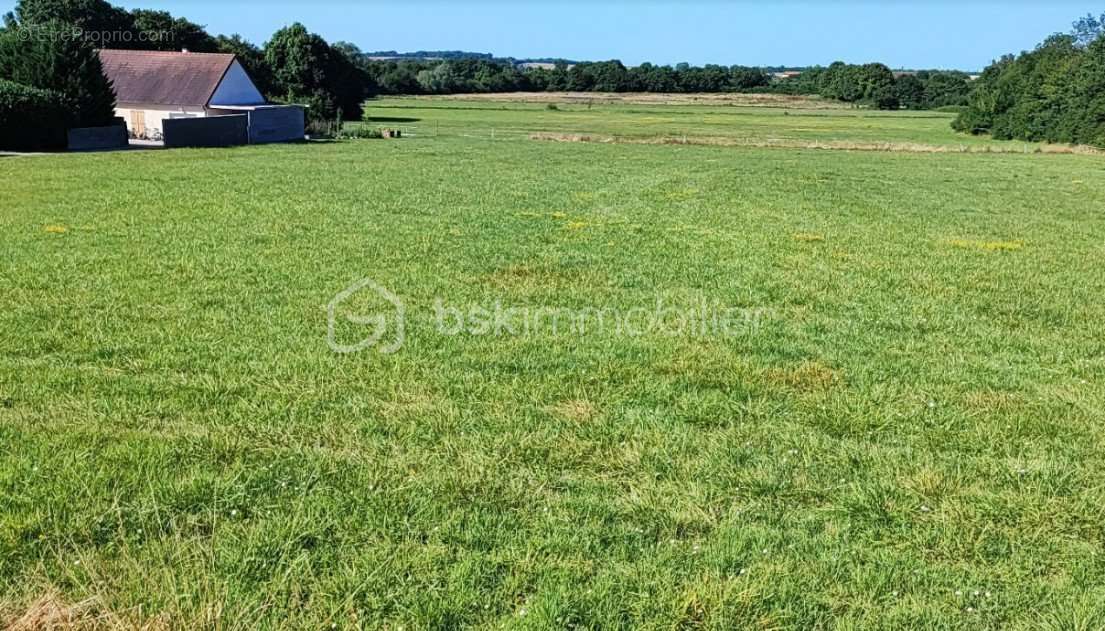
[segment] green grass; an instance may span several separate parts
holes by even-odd
[[[233,628],[647,627],[1100,628],[1105,625],[1105,221],[1105,164],[1097,156],[897,153],[541,142],[463,130],[543,128],[608,134],[693,118],[699,134],[742,133],[743,125],[785,135],[817,123],[832,138],[901,137],[924,142],[991,142],[953,136],[943,118],[851,113],[813,117],[640,106],[582,113],[529,107],[454,109],[426,101],[386,106],[420,132],[403,140],[0,159],[0,624],[46,593],[124,622]],[[434,321],[434,300],[453,305],[630,309],[708,301],[753,311],[756,320],[730,337],[536,329],[528,335],[441,335]],[[327,305],[337,293],[365,276],[396,293],[407,305],[406,344],[397,354],[336,354],[327,347]],[[354,343],[365,329],[342,321],[338,339]]]
[[[370,102],[366,109],[377,125],[402,128],[420,136],[461,135],[478,138],[517,139],[536,132],[598,134],[634,138],[659,136],[725,138],[749,141],[912,143],[950,147],[1037,148],[1038,144],[1018,142],[995,142],[990,139],[955,133],[950,126],[955,114],[935,112],[887,112],[859,109],[814,109],[759,107],[616,104],[587,106],[574,103],[558,105],[559,110],[551,111],[542,103],[430,100],[420,98],[387,98]]]

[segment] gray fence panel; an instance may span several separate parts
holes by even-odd
[[[124,148],[128,146],[128,133],[125,125],[113,125],[102,127],[76,128],[68,130],[68,148],[72,151],[86,151],[103,150]]]
[[[254,110],[249,113],[249,141],[254,144],[280,142],[303,141],[305,134],[305,122],[304,111],[301,107],[287,106],[288,107],[265,108]]]
[[[248,130],[249,126],[248,115],[215,116],[204,118],[188,118],[166,119],[162,122],[163,128],[164,147],[222,147],[248,144],[249,140]]]

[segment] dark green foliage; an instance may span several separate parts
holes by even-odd
[[[171,51],[187,49],[192,52],[202,52],[206,53],[219,52],[220,48],[218,41],[206,32],[203,27],[182,18],[176,18],[164,11],[138,9],[132,12],[133,28],[137,36],[134,42],[134,48]]]
[[[794,95],[821,95],[829,69],[817,66],[803,70],[799,75],[777,81],[771,84],[767,90],[774,93]]]
[[[770,81],[770,76],[764,71],[760,69],[742,66],[732,66],[729,70],[730,75],[729,80],[730,87],[738,91],[751,90],[769,85]]]
[[[1054,35],[1035,49],[1016,57],[1006,56],[991,65],[978,80],[969,98],[968,107],[953,124],[957,130],[973,133],[989,133],[999,139],[1015,139],[1105,146],[1105,37],[1101,36],[1085,45],[1084,38],[1091,29],[1080,20],[1072,35]]]
[[[924,110],[950,106],[965,105],[971,86],[969,75],[956,71],[924,71],[895,74],[883,64],[852,65],[836,62],[827,68],[815,67],[804,70],[797,76],[776,81],[768,88],[769,92],[796,95],[813,95],[885,109],[897,109],[902,106],[908,109]]]
[[[272,93],[275,100],[309,105],[308,116],[313,120],[329,120],[339,115],[352,119],[361,117],[361,104],[366,97],[371,95],[372,82],[369,76],[343,52],[330,46],[323,38],[310,32],[301,24],[296,23],[275,33],[264,49],[265,62],[272,69]]]
[[[417,63],[401,62],[399,63],[371,63],[369,73],[375,77],[379,92],[383,94],[419,94],[421,91],[418,79],[419,66]]]
[[[380,61],[368,60],[362,55],[362,66],[375,80],[381,94],[434,94],[536,91],[625,92],[736,92],[762,88],[770,83],[770,76],[760,69],[740,66],[727,67],[714,65],[694,67],[684,64],[674,68],[646,63],[631,69],[618,60],[579,63],[569,66],[561,63],[552,68],[539,67],[525,68],[504,60],[477,58],[465,58],[450,60],[396,60]]]
[[[972,86],[971,78],[967,73],[955,71],[923,71],[918,73],[917,77],[924,86],[924,95],[921,107],[916,109],[936,109],[944,107],[966,105]]]
[[[75,27],[89,33],[94,33],[102,40],[109,37],[113,38],[113,46],[117,46],[125,38],[124,33],[133,32],[133,20],[130,14],[125,10],[114,6],[104,0],[18,0],[14,12],[15,22],[23,26],[44,25],[58,22]]]
[[[925,109],[925,84],[916,76],[907,74],[898,78],[896,84],[896,95],[901,106],[907,109]]]
[[[860,103],[883,109],[898,109],[899,102],[894,75],[888,67],[882,64],[851,65],[836,61],[823,73],[819,95],[851,103]]]
[[[1094,17],[1091,13],[1073,23],[1072,33],[1079,45],[1086,46],[1105,34],[1105,12],[1099,17]]]
[[[643,92],[669,93],[680,91],[680,80],[674,69],[669,66],[655,66],[650,63],[646,63],[630,70],[636,82],[636,88]]]
[[[33,38],[24,42],[13,29],[0,33],[0,77],[29,86],[49,90],[65,96],[72,105],[69,127],[90,127],[108,125],[114,116],[115,96],[110,83],[104,75],[98,55],[90,45],[82,40],[70,38]],[[60,32],[68,26],[57,21],[47,21],[37,26]]]
[[[182,18],[176,18],[164,11],[137,9],[131,12],[114,6],[104,0],[19,0],[12,17],[13,21],[28,28],[42,28],[45,23],[56,21],[70,26],[69,32],[79,32],[86,42],[97,47],[145,50],[177,50],[186,49],[196,52],[218,52],[217,42],[199,25]]]
[[[29,151],[60,150],[66,147],[66,132],[69,120],[71,105],[65,97],[55,92],[31,87],[0,78],[0,150]]]

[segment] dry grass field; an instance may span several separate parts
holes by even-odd
[[[464,101],[494,103],[560,103],[572,105],[686,105],[790,108],[797,109],[850,109],[848,105],[837,101],[822,99],[818,97],[769,94],[718,93],[698,94],[670,93],[617,93],[595,92],[515,92],[517,93],[461,94],[412,98],[431,101]]]

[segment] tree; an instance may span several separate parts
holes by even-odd
[[[847,102],[855,102],[861,100],[864,95],[864,89],[860,80],[858,66],[849,65],[838,61],[833,63],[826,69],[821,90],[822,96]]]
[[[927,110],[947,106],[958,106],[965,105],[972,86],[970,77],[966,73],[953,71],[935,71],[931,72],[923,72],[918,75],[924,86],[924,106]]]
[[[896,89],[896,80],[892,71],[882,63],[871,63],[863,66],[854,72],[860,84],[861,100],[880,109],[899,109],[899,104]]]
[[[925,86],[923,82],[918,76],[910,75],[903,75],[897,79],[896,86],[896,92],[897,98],[901,105],[908,109],[914,110],[926,108],[925,90]]]
[[[12,15],[14,22],[22,26],[42,28],[49,23],[62,24],[80,29],[101,39],[112,38],[113,45],[127,43],[123,41],[133,32],[133,19],[125,10],[115,7],[104,0],[19,0]]]
[[[0,149],[22,151],[63,150],[67,143],[66,133],[71,114],[71,104],[67,98],[55,92],[40,89],[0,79]]]
[[[623,92],[631,90],[629,73],[620,60],[603,61],[588,66],[592,84],[592,90],[600,92]]]
[[[265,61],[272,71],[272,89],[275,99],[287,102],[303,102],[309,106],[309,116],[315,120],[333,119],[340,112],[342,116],[359,119],[362,113],[361,106],[369,91],[368,78],[346,55],[330,46],[323,38],[310,32],[302,24],[297,23],[276,32],[264,48]]]
[[[1105,37],[1100,37],[1083,46],[1076,35],[1059,34],[1050,37],[1034,50],[1016,57],[1006,56],[986,69],[970,94],[967,108],[953,124],[956,129],[973,133],[990,133],[994,138],[1105,145]]]
[[[743,91],[766,86],[770,83],[770,78],[768,74],[761,69],[741,66],[733,66],[729,69],[730,79],[729,78],[730,86],[734,91]]]
[[[1016,59],[1011,55],[1006,55],[986,68],[977,80],[968,98],[967,109],[959,115],[953,123],[953,128],[974,134],[988,133],[992,130],[995,118],[1010,105],[1009,93],[1003,85],[1011,74],[1006,74],[1016,63]]]
[[[454,92],[458,82],[458,78],[454,73],[451,65],[447,62],[442,62],[431,69],[422,71],[418,73],[417,78],[418,83],[423,92],[431,94],[445,94]]]
[[[415,62],[371,62],[369,72],[374,76],[379,92],[383,94],[419,94],[423,91],[418,80],[419,64]]]
[[[1078,46],[1086,47],[1099,38],[1105,33],[1105,12],[1099,18],[1095,18],[1091,13],[1073,23],[1072,33]]]
[[[332,44],[331,47],[336,51],[341,53],[354,63],[360,64],[365,56],[358,46],[350,42],[344,41],[339,41]]]
[[[114,119],[115,95],[110,82],[105,77],[99,57],[95,50],[82,39],[64,37],[38,38],[22,41],[14,30],[6,30],[0,36],[0,76],[13,82],[58,93],[68,99],[72,106],[72,117],[68,124],[73,127],[107,126]],[[60,32],[72,26],[53,19],[37,25],[53,32]]]
[[[376,95],[376,84],[372,77],[362,66],[359,59],[352,58],[340,50],[330,47],[327,58],[328,64],[325,70],[325,84],[334,97],[339,108],[348,119],[360,120],[363,115],[363,104],[365,99]]]
[[[201,52],[210,53],[219,51],[219,43],[199,25],[182,18],[176,18],[164,11],[138,9],[131,12],[135,36],[132,42],[135,48],[153,50],[164,50],[169,51],[186,49],[192,52]]]
[[[668,93],[678,91],[679,87],[676,74],[670,66],[655,66],[650,63],[645,63],[629,70],[630,78],[635,90],[658,93]]]

